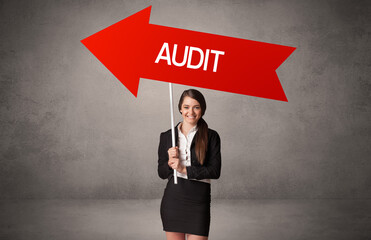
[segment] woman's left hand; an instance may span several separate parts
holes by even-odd
[[[174,169],[179,172],[182,173],[184,173],[184,168],[185,168],[180,162],[179,158],[171,158],[173,159],[169,160],[169,166],[173,169]]]

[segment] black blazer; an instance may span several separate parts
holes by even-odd
[[[208,128],[208,145],[204,163],[203,166],[199,164],[195,151],[195,141],[197,132],[191,144],[191,166],[186,166],[188,179],[195,179],[199,180],[204,179],[217,179],[220,177],[221,167],[220,137],[216,131]],[[161,133],[160,137],[160,141],[158,151],[158,174],[160,178],[165,179],[170,179],[171,176],[173,176],[173,169],[168,166],[168,149],[172,147],[171,130],[170,128],[168,131]],[[178,123],[175,128],[175,132],[176,146],[178,146]]]

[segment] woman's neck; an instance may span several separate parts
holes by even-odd
[[[186,136],[187,136],[188,132],[195,126],[197,125],[193,125],[187,124],[187,123],[183,121],[181,124],[180,128],[182,133]]]

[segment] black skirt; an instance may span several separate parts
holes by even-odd
[[[164,191],[164,195],[162,199],[160,212],[164,231],[171,232],[178,232],[204,236],[208,236],[210,225],[210,212],[211,192],[211,188],[209,183],[186,179],[178,177],[178,183],[175,185],[173,175],[168,181],[167,185]]]

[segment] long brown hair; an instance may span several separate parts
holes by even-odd
[[[178,105],[179,112],[181,109],[183,101],[186,96],[190,97],[198,101],[200,105],[201,109],[201,118],[198,120],[197,125],[198,129],[196,135],[195,134],[196,140],[195,138],[196,144],[195,149],[196,155],[200,164],[203,165],[205,158],[207,149],[208,141],[208,126],[206,122],[202,117],[205,113],[206,109],[206,102],[204,97],[200,91],[193,89],[188,89],[183,92],[181,96]]]

